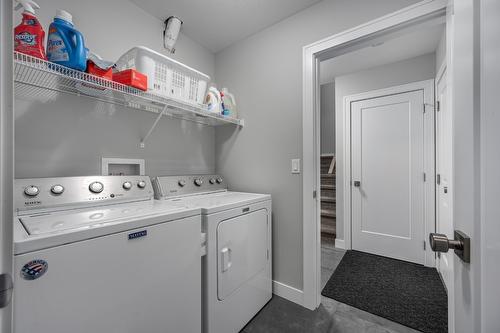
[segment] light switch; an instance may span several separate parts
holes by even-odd
[[[300,159],[292,159],[291,162],[291,170],[292,174],[300,174]]]

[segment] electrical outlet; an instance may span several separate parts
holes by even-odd
[[[292,159],[291,162],[291,173],[294,174],[300,174],[300,159]]]

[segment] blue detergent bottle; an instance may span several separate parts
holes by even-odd
[[[47,47],[47,57],[48,61],[81,71],[85,71],[87,64],[87,56],[88,50],[85,48],[83,36],[79,31],[75,29],[72,20],[72,15],[64,10],[57,10],[54,20],[50,25],[48,34]]]

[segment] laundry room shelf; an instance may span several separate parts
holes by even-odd
[[[159,114],[158,118],[150,132],[154,129],[159,118],[163,115],[211,126],[217,126],[231,124],[242,127],[245,122],[241,119],[232,118],[208,112],[206,106],[197,104],[191,104],[143,91],[115,82],[33,57],[22,53],[14,52],[14,78],[16,95],[23,98],[49,101],[57,98],[59,93],[66,93],[90,98],[104,102]],[[143,141],[149,136],[147,134]]]

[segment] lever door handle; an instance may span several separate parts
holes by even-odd
[[[465,262],[468,263],[470,262],[470,238],[465,234],[459,230],[455,230],[454,235],[454,239],[450,240],[447,236],[443,234],[431,233],[429,236],[429,240],[431,248],[434,252],[446,253],[449,249],[453,249],[456,255]]]

